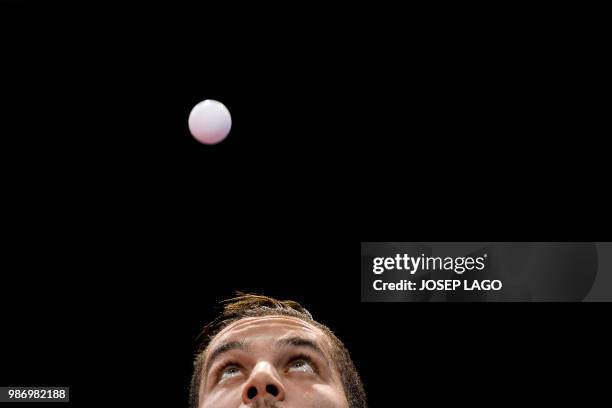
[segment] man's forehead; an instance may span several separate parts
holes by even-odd
[[[270,315],[244,318],[232,323],[219,332],[212,340],[209,346],[211,349],[215,344],[219,344],[232,341],[248,341],[248,337],[256,334],[260,334],[264,335],[268,334],[272,335],[295,334],[315,340],[322,337],[323,333],[319,328],[301,319],[292,316]]]

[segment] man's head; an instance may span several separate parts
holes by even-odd
[[[307,310],[295,301],[281,301],[265,296],[240,294],[237,298],[228,300],[221,315],[203,329],[202,340],[195,361],[191,387],[190,408],[265,408],[269,407],[288,408],[367,408],[363,385],[348,352],[340,340],[325,326],[315,321]]]

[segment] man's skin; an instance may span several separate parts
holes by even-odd
[[[339,374],[331,357],[331,347],[327,336],[318,328],[300,319],[288,316],[264,316],[266,317],[245,318],[231,324],[216,335],[209,345],[205,359],[204,370],[199,391],[199,408],[348,408],[348,404]]]

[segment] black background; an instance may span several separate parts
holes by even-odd
[[[540,10],[464,8],[396,9],[388,5],[271,4],[123,5],[10,3],[2,7],[2,128],[0,149],[3,178],[2,314],[2,385],[69,385],[73,405],[186,405],[194,340],[201,326],[216,314],[215,304],[239,289],[299,300],[346,342],[361,370],[372,407],[408,405],[421,398],[428,403],[492,403],[490,398],[523,404],[529,391],[533,402],[593,396],[598,389],[595,366],[608,364],[602,310],[593,305],[450,305],[360,304],[357,253],[360,241],[513,240],[605,240],[609,225],[602,97],[604,63],[599,26],[590,14],[560,8]],[[225,102],[234,117],[229,139],[214,147],[199,145],[188,133],[187,116],[195,104],[207,97]],[[587,393],[576,378],[591,380]]]

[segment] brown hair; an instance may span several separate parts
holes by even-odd
[[[223,312],[210,323],[206,325],[198,338],[201,339],[194,363],[194,372],[192,377],[190,395],[190,408],[197,408],[199,399],[199,389],[202,378],[204,362],[208,346],[216,334],[233,322],[250,317],[259,317],[271,315],[279,315],[296,317],[320,329],[330,339],[332,358],[341,378],[345,394],[349,404],[349,408],[368,408],[363,384],[347,349],[328,327],[315,321],[309,311],[297,302],[289,300],[283,301],[261,295],[238,293],[236,297],[226,300]]]

